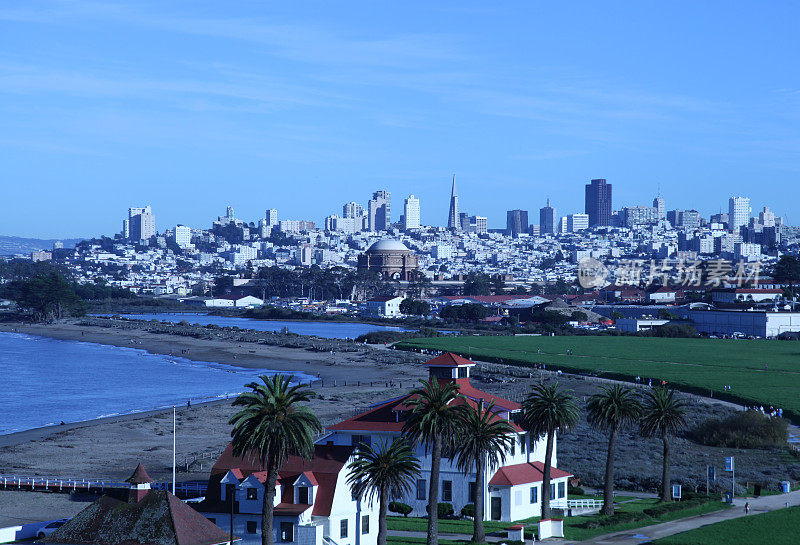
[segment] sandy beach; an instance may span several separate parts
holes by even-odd
[[[333,341],[321,345],[315,338],[312,349],[270,345],[248,341],[248,336],[236,331],[234,338],[200,339],[188,336],[148,332],[141,323],[136,330],[69,324],[46,325],[0,324],[0,331],[15,331],[55,338],[141,348],[157,354],[176,353],[195,360],[224,363],[289,372],[299,371],[321,377],[312,387],[316,395],[309,405],[324,425],[344,419],[374,403],[404,394],[428,373],[421,364],[429,356]],[[171,480],[172,442],[172,411],[148,412],[38,429],[0,436],[0,473],[118,479],[126,479],[140,460],[155,480]],[[229,440],[232,399],[177,409],[177,444],[178,480],[207,480],[211,466]],[[581,405],[603,383],[588,377],[533,373],[515,368],[487,364],[476,367],[472,383],[483,390],[517,401],[541,378],[554,379],[573,390]],[[602,483],[606,438],[582,420],[578,427],[560,436],[558,447],[558,465],[569,469],[589,483]],[[633,428],[620,435],[618,451],[618,481],[630,488],[652,488],[660,477],[660,440],[641,438]],[[42,520],[45,512],[57,518],[86,505],[69,499],[68,495],[7,491],[0,491],[0,527],[23,519]],[[785,478],[800,479],[800,464],[786,458],[784,450],[737,451],[737,472],[742,478],[770,482]],[[700,487],[705,464],[723,460],[725,449],[703,447],[680,435],[674,441],[673,477]],[[727,414],[736,409],[728,404],[687,395],[690,407],[688,418],[691,427],[708,418]]]

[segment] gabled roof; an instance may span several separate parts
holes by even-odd
[[[538,482],[543,481],[543,472],[544,466],[542,462],[531,462],[529,463],[517,464],[500,467],[495,474],[490,480],[488,484],[498,486],[511,486]],[[571,476],[573,475],[552,466],[551,471],[551,478],[556,479]]]
[[[151,490],[137,503],[126,503],[104,495],[72,518],[72,519],[43,540],[44,543],[62,543],[74,545],[217,545],[229,542],[229,535],[192,508],[167,491]]]

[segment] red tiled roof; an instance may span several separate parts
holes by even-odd
[[[149,483],[153,482],[141,463],[139,463],[133,473],[126,481],[131,484],[140,484]]]
[[[500,467],[495,474],[490,480],[488,484],[498,486],[510,486],[538,482],[543,481],[543,471],[544,467],[542,462],[532,462]],[[555,479],[572,476],[572,474],[554,467],[551,467],[551,479]]]
[[[296,516],[304,512],[312,506],[310,505],[287,503],[282,502],[275,506],[274,510],[274,514],[278,516],[282,515],[287,516]]]
[[[451,367],[456,367],[464,365],[476,365],[475,363],[468,359],[458,355],[448,352],[447,352],[422,364],[428,366]]]

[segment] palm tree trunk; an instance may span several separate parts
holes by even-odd
[[[378,526],[377,545],[386,545],[387,537],[387,520],[388,498],[388,490],[385,486],[380,488],[380,496],[379,513]]]
[[[484,496],[485,464],[481,456],[476,463],[476,476],[474,496],[475,504],[474,528],[472,541],[476,543],[482,543],[486,541],[485,537],[484,520]]]
[[[543,471],[542,498],[541,519],[547,519],[551,518],[550,497],[550,492],[551,468],[554,438],[555,430],[549,430],[547,435],[546,448]]]
[[[274,540],[273,535],[273,509],[276,490],[276,484],[278,472],[276,467],[272,464],[269,464],[267,470],[267,478],[265,484],[265,492],[263,496],[262,513],[262,523],[261,528],[262,534],[261,545],[273,545]]]
[[[663,455],[662,482],[661,497],[661,501],[667,502],[671,500],[670,489],[670,448],[667,433],[662,431]]]
[[[442,445],[440,437],[434,436],[432,443],[431,472],[430,479],[428,505],[427,509],[428,513],[427,545],[438,545],[438,509],[439,483]]]
[[[602,512],[603,515],[614,515],[613,493],[614,475],[614,459],[617,435],[617,428],[616,424],[612,424],[609,433],[608,447],[605,472],[604,495],[604,502]]]

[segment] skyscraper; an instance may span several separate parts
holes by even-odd
[[[155,235],[156,231],[155,226],[155,219],[150,206],[140,208],[129,208],[128,228],[130,240],[137,241],[146,240]]]
[[[368,203],[368,227],[370,231],[381,231],[388,230],[391,225],[391,218],[390,207],[391,197],[390,193],[384,190],[380,190],[373,193],[373,197]]]
[[[455,175],[453,175],[452,185],[447,228],[454,230],[459,230],[460,226],[459,210],[459,206],[455,179]]]
[[[361,204],[354,202],[350,202],[343,205],[343,218],[354,218],[359,217],[364,215],[364,210]]]
[[[420,228],[420,201],[412,193],[404,202],[403,229],[406,230]]]
[[[728,225],[730,233],[739,233],[740,227],[749,225],[750,216],[751,212],[750,199],[746,197],[741,197],[735,196],[729,198],[729,225]]]
[[[510,236],[517,236],[521,233],[527,233],[528,229],[528,211],[517,209],[513,210],[507,211],[507,234]]]
[[[656,210],[657,221],[662,221],[666,219],[665,201],[659,194],[653,201],[653,206]]]
[[[268,227],[273,227],[278,225],[278,213],[277,209],[267,209],[265,216],[266,222]]]
[[[548,197],[546,206],[540,209],[540,216],[539,220],[540,232],[541,235],[554,234],[555,230],[555,209],[550,206],[550,202]]]
[[[607,183],[605,179],[593,179],[590,184],[586,184],[585,189],[585,213],[588,214],[590,226],[607,226],[611,224],[612,206],[612,185]]]

